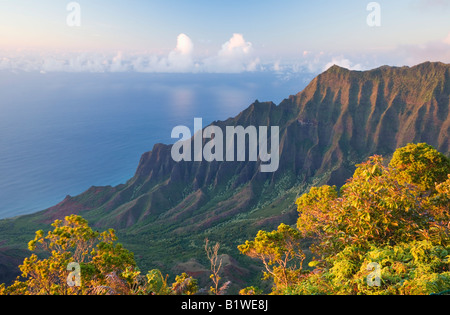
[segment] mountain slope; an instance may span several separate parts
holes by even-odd
[[[223,251],[238,259],[236,246],[262,229],[273,229],[281,222],[294,223],[297,216],[294,204],[296,197],[312,185],[331,184],[342,185],[352,174],[354,166],[374,154],[390,155],[399,147],[412,142],[427,142],[442,152],[448,153],[450,144],[450,65],[439,63],[426,63],[413,67],[383,67],[366,72],[351,71],[335,66],[318,76],[301,92],[286,99],[277,106],[270,102],[261,103],[257,101],[234,118],[212,123],[225,131],[225,126],[280,126],[280,168],[274,173],[263,173],[259,171],[260,162],[175,162],[171,157],[171,145],[156,144],[152,151],[143,154],[134,176],[125,184],[114,187],[93,187],[79,196],[69,196],[58,205],[36,214],[0,223],[2,240],[16,234],[20,225],[24,235],[69,214],[77,213],[89,220],[90,224],[102,228],[112,227],[118,230],[120,238],[127,247],[136,253],[138,259],[144,267],[168,267],[202,255],[202,243],[206,236],[223,244]]]

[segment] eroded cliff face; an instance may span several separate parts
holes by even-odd
[[[260,173],[261,161],[229,162],[175,162],[171,156],[171,145],[156,144],[152,151],[143,154],[134,177],[125,184],[115,187],[93,187],[81,195],[67,198],[59,204],[34,216],[35,222],[48,223],[72,213],[80,214],[96,227],[115,228],[127,235],[127,243],[138,242],[147,248],[167,247],[167,257],[177,257],[177,239],[201,239],[205,234],[214,235],[232,247],[262,228],[275,228],[280,222],[293,223],[296,219],[295,198],[312,185],[330,184],[341,185],[352,175],[355,165],[373,154],[390,155],[398,148],[409,143],[427,142],[443,153],[449,153],[450,114],[450,65],[439,63],[426,63],[413,67],[384,67],[364,72],[352,71],[334,66],[314,79],[303,91],[286,99],[278,106],[270,102],[261,103],[257,101],[234,118],[212,123],[225,131],[226,126],[279,126],[279,169],[273,173]],[[138,253],[147,259],[156,258],[147,253]]]
[[[254,162],[175,162],[171,157],[171,145],[156,144],[151,152],[143,154],[135,175],[127,184],[117,187],[93,188],[79,196],[67,199],[59,205],[49,210],[48,213],[65,213],[64,208],[76,208],[80,211],[95,210],[100,214],[96,222],[118,228],[129,228],[139,222],[147,222],[187,220],[195,224],[185,229],[205,229],[219,221],[252,209],[265,195],[274,198],[283,193],[276,187],[282,180],[284,189],[308,183],[313,177],[323,183],[342,184],[352,173],[354,165],[373,154],[390,155],[397,148],[411,142],[427,142],[442,152],[449,152],[450,66],[439,63],[425,63],[412,68],[406,67],[398,68],[384,67],[364,72],[351,71],[334,66],[314,79],[303,91],[279,104],[255,102],[247,109],[232,119],[213,123],[225,131],[225,126],[280,126],[280,168],[274,173],[260,173],[260,161]],[[231,193],[226,199],[218,200],[217,195]]]

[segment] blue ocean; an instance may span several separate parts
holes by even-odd
[[[46,209],[60,202],[68,195],[78,195],[92,186],[114,186],[125,182],[133,176],[142,154],[151,150],[156,143],[174,143],[170,133],[175,126],[184,125],[193,129],[194,117],[203,118],[204,126],[214,121],[234,117],[256,100],[263,101],[272,101],[277,104],[290,95],[300,92],[314,76],[306,74],[286,77],[270,72],[235,74],[155,74],[133,73],[54,73],[0,72],[0,219],[27,214]]]

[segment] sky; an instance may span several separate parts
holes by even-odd
[[[335,64],[354,70],[365,70],[384,65],[398,66],[413,65],[426,61],[438,61],[450,63],[450,0],[404,0],[388,1],[348,0],[344,1],[262,0],[81,0],[0,0],[0,70],[91,72],[114,72],[135,71],[139,72],[228,73],[263,71],[295,72],[299,71],[320,72]]]

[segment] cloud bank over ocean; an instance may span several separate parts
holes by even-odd
[[[319,73],[326,70],[333,65],[338,65],[351,70],[369,70],[386,64],[396,66],[412,65],[429,60],[434,61],[450,62],[450,32],[446,37],[439,40],[430,41],[422,45],[400,45],[371,53],[353,55],[349,53],[314,51],[305,50],[298,53],[298,58],[282,58],[265,60],[261,58],[251,42],[246,40],[242,34],[236,33],[218,49],[216,53],[200,56],[196,55],[195,43],[187,34],[181,33],[176,40],[176,45],[169,53],[161,54],[142,52],[126,52],[121,50],[116,52],[62,51],[51,51],[13,50],[0,50],[0,70],[35,72],[47,73],[52,72],[77,72],[108,73],[127,72],[150,73],[235,73],[265,71],[271,71],[287,75],[291,73]]]
[[[141,53],[127,53],[120,51],[114,54],[109,53],[89,52],[43,52],[35,53],[31,51],[17,51],[10,53],[5,51],[0,53],[0,70],[13,70],[51,72],[126,72],[161,73],[238,73],[248,71],[257,71],[263,69],[259,58],[255,55],[250,42],[246,41],[242,34],[235,34],[226,42],[222,46],[216,55],[209,56],[202,58],[195,58],[195,48],[194,43],[188,35],[182,33],[177,36],[176,47],[166,55],[161,55]]]

